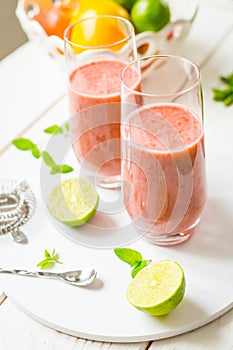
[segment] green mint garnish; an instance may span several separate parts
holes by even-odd
[[[12,142],[14,146],[20,150],[32,150],[35,145],[34,144],[32,141],[26,138],[19,138],[12,141]]]
[[[57,125],[53,125],[49,127],[45,129],[44,128],[44,132],[48,134],[62,134],[63,132],[63,131],[62,127],[61,127]]]
[[[66,164],[56,164],[52,157],[48,152],[44,151],[40,151],[36,144],[31,141],[30,139],[24,138],[13,139],[12,143],[16,148],[22,151],[30,151],[34,158],[38,159],[42,156],[43,159],[46,165],[51,168],[50,174],[67,173],[72,172],[74,169],[70,166]]]
[[[70,166],[66,164],[60,165],[56,164],[52,157],[50,156],[48,152],[44,151],[43,150],[42,155],[43,159],[47,166],[51,168],[51,172],[49,173],[53,174],[64,173],[68,173],[73,171],[73,168]]]
[[[42,269],[46,269],[54,266],[55,263],[63,264],[60,260],[59,262],[59,257],[57,253],[55,253],[55,249],[54,248],[51,254],[50,254],[47,249],[45,249],[44,254],[45,259],[39,262],[36,266],[38,266],[42,268]]]
[[[221,89],[216,88],[212,88],[212,92],[214,93],[213,99],[218,102],[223,102],[225,106],[229,107],[232,103],[233,105],[233,73],[228,76],[222,76],[219,78],[223,83],[227,85],[225,88]]]
[[[50,134],[65,134],[69,133],[69,123],[65,123],[63,129],[62,127],[55,124],[50,126],[45,129],[44,130],[45,133]]]
[[[127,263],[133,268],[131,272],[132,279],[133,278],[134,278],[138,272],[149,264],[153,260],[144,260],[142,257],[141,253],[135,250],[128,248],[118,248],[114,249],[114,252],[118,257],[120,259],[126,263]]]

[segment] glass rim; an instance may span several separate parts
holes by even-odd
[[[199,84],[201,80],[201,76],[200,69],[196,63],[195,63],[191,60],[184,57],[174,55],[166,54],[160,54],[158,55],[154,55],[144,56],[134,60],[128,63],[123,69],[120,74],[120,80],[124,87],[129,91],[135,94],[136,95],[148,97],[165,97],[178,96],[186,93],[190,91]],[[177,92],[173,93],[167,93],[156,94],[146,93],[135,90],[127,85],[124,80],[124,75],[128,68],[133,65],[136,64],[138,65],[141,61],[145,61],[149,59],[174,59],[188,63],[191,66],[195,68],[195,72],[197,73],[197,76],[194,82],[190,87],[184,89],[180,88]],[[139,73],[142,75],[142,79],[143,77],[143,73]]]
[[[99,49],[110,48],[116,45],[121,44],[130,39],[134,33],[134,28],[132,23],[127,19],[122,17],[109,15],[99,15],[97,16],[93,16],[80,19],[66,27],[63,37],[65,42],[66,43],[70,45],[78,48],[89,49]],[[78,24],[82,22],[87,21],[93,20],[99,18],[106,18],[118,20],[125,23],[130,29],[129,34],[125,37],[122,39],[110,44],[102,45],[84,45],[73,42],[67,37],[70,30]]]

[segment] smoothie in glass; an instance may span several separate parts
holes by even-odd
[[[127,120],[122,127],[122,135],[124,146],[123,162],[124,198],[125,207],[140,232],[152,242],[156,235],[168,235],[181,233],[185,236],[193,232],[197,225],[206,201],[205,159],[203,129],[200,120],[185,107],[177,104],[155,104],[140,108],[135,112],[129,115]]]
[[[70,121],[73,150],[80,164],[84,166],[87,172],[96,173],[101,176],[117,176],[121,173],[120,134],[120,78],[119,78],[121,70],[125,67],[125,62],[117,60],[105,60],[101,61],[93,61],[80,66],[70,74],[69,85],[69,97],[70,113],[72,117]],[[138,75],[134,69],[130,69],[127,78],[131,84],[139,85],[139,80]]]

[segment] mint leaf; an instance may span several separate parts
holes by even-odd
[[[45,249],[44,252],[45,259],[44,259],[37,264],[36,266],[38,266],[42,268],[42,269],[46,269],[52,267],[56,263],[63,264],[60,260],[59,262],[59,257],[58,253],[55,253],[55,249],[53,249],[52,254],[49,253],[47,249]]]
[[[39,157],[40,159],[41,153],[37,146],[35,144],[31,151],[33,156],[38,159]]]
[[[222,82],[226,84],[226,87],[222,89],[216,88],[212,88],[213,95],[213,99],[218,102],[223,102],[226,107],[231,106],[229,105],[233,104],[233,73],[228,76],[224,77],[225,76],[222,76],[219,78]]]
[[[61,173],[61,169],[60,166],[55,164],[51,169],[50,174],[56,174]]]
[[[48,134],[59,134],[63,133],[63,129],[59,126],[57,125],[53,125],[49,127],[45,129],[44,128],[44,132]]]
[[[61,168],[61,173],[68,173],[73,171],[74,169],[70,166],[65,164],[60,166]]]
[[[117,248],[115,249],[114,250],[115,254],[119,257],[118,258],[127,263],[131,266],[136,266],[142,261],[142,257],[141,253],[135,250],[127,248]]]
[[[33,142],[30,140],[26,138],[17,138],[19,139],[14,139],[12,142],[13,145],[20,150],[32,150],[34,147],[35,146]]]
[[[56,164],[53,159],[49,154],[48,152],[44,151],[43,150],[42,155],[43,159],[47,166],[48,165],[49,167],[53,167],[57,165]]]
[[[74,169],[70,166],[65,164],[63,165],[59,165],[55,164],[52,168],[50,173],[53,174],[64,173],[68,173],[73,171]]]
[[[50,258],[50,254],[47,249],[45,249],[44,254],[46,258]]]
[[[141,253],[135,250],[127,248],[116,248],[115,250],[114,248],[114,252],[118,257],[118,258],[127,263],[134,269],[131,270],[131,274],[132,278],[134,278],[140,270],[147,266],[147,265],[151,263],[152,260],[143,260],[142,257]]]
[[[226,76],[222,76],[221,75],[220,80],[226,84],[231,85],[233,85],[233,73],[231,74],[230,75],[225,77]]]
[[[142,260],[142,261],[137,264],[139,265],[137,265],[132,269],[131,274],[132,278],[134,278],[138,272],[148,265],[151,261],[152,260]]]
[[[142,269],[147,266],[147,264],[145,260],[142,261],[132,269],[131,274],[132,278],[134,278],[138,272]]]
[[[67,132],[69,132],[70,128],[70,127],[69,123],[65,123],[64,126],[64,127]]]

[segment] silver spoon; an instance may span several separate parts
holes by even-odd
[[[0,273],[9,274],[14,274],[22,276],[38,277],[42,277],[58,279],[70,284],[77,286],[86,286],[92,283],[96,277],[97,273],[96,270],[88,268],[84,268],[79,270],[63,272],[61,273],[56,273],[40,271],[31,272],[26,270],[18,270],[14,269],[12,270],[4,269],[0,268]]]

